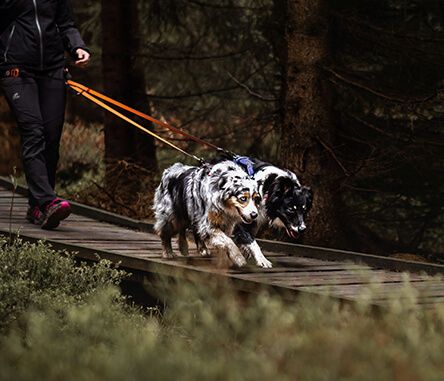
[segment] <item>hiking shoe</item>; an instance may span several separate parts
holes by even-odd
[[[29,206],[27,211],[26,218],[30,223],[38,225],[41,225],[42,221],[42,217],[43,215],[38,206],[34,206],[34,207]]]
[[[60,221],[65,219],[70,215],[71,211],[71,207],[68,201],[60,199],[61,198],[56,198],[45,206],[45,210],[42,217],[42,221],[41,225],[42,229],[49,229],[47,230],[53,229],[60,225]]]

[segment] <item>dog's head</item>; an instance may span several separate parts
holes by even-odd
[[[228,214],[239,219],[243,222],[249,224],[253,222],[258,216],[258,211],[257,207],[261,201],[257,186],[257,182],[248,176],[241,167],[229,161],[225,161],[214,165],[209,174],[212,178],[213,203]]]
[[[265,194],[264,198],[267,214],[273,222],[273,225],[285,228],[289,236],[295,239],[306,229],[305,218],[312,205],[312,192],[310,188],[300,185],[296,178],[283,176],[270,176],[264,185]]]

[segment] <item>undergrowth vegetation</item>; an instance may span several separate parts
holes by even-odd
[[[43,244],[29,244],[18,241],[12,244],[3,241],[0,247],[0,380],[176,380],[429,380],[442,380],[444,373],[444,308],[425,309],[416,303],[416,296],[407,282],[399,300],[385,310],[376,312],[370,308],[368,296],[356,305],[343,305],[327,297],[300,297],[293,304],[264,292],[250,297],[241,297],[225,285],[216,283],[204,286],[195,282],[173,284],[165,282],[166,307],[164,312],[132,306],[120,292],[118,285],[125,275],[105,261],[92,266],[77,265],[71,256],[55,251]]]
[[[81,192],[93,182],[98,181],[104,176],[104,166],[103,161],[105,148],[104,141],[103,126],[96,124],[87,124],[78,120],[72,123],[65,123],[64,130],[62,136],[60,158],[57,175],[58,179],[58,187],[65,192],[74,194],[78,192]]]
[[[155,189],[160,179],[153,170],[148,170],[134,163],[123,160],[119,160],[111,162],[105,162],[105,150],[103,126],[99,124],[86,124],[78,120],[70,124],[66,124],[62,137],[61,148],[61,159],[59,163],[57,175],[58,179],[56,191],[62,197],[88,205],[100,208],[132,218],[143,219],[149,219],[153,217],[152,206]],[[23,176],[20,183],[25,184]]]

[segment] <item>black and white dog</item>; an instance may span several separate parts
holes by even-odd
[[[161,238],[163,247],[163,256],[167,258],[174,257],[171,242],[172,237],[178,233],[179,249],[182,255],[188,255],[188,244],[186,238],[186,229],[192,229],[199,253],[205,256],[209,255],[209,250],[226,254],[235,265],[240,267],[246,264],[246,260],[237,246],[230,237],[236,225],[249,226],[258,216],[257,205],[260,201],[257,182],[249,177],[240,166],[230,161],[223,161],[213,165],[198,167],[184,165],[180,163],[175,164],[164,171],[161,182],[155,192],[154,207],[156,222],[154,228]]]
[[[254,258],[258,266],[265,268],[271,268],[272,264],[263,254],[255,239],[255,237],[260,229],[267,225],[286,229],[287,233],[291,238],[296,239],[306,228],[304,219],[312,205],[312,193],[310,188],[301,185],[296,175],[291,171],[281,169],[271,164],[254,159],[248,159],[249,166],[253,176],[258,185],[259,194],[261,198],[261,202],[258,208],[259,212],[259,217],[254,223],[247,225],[242,223],[236,226],[234,233],[234,240],[247,258],[251,256]]]

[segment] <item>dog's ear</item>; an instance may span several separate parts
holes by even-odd
[[[265,181],[264,180],[263,189],[264,193],[267,193],[272,190],[270,188],[277,176],[276,174],[271,174],[271,175],[267,177]]]
[[[284,194],[284,186],[283,179],[282,177],[278,177],[276,176],[270,185],[268,189],[269,190],[265,192],[268,194],[268,202],[269,206],[275,206],[279,205],[281,201]]]
[[[218,183],[218,187],[220,190],[224,190],[224,188],[228,180],[229,179],[225,176],[221,176],[219,179]]]
[[[221,169],[217,169],[213,171],[210,170],[209,175],[213,177],[218,177],[221,173],[222,172]]]
[[[293,190],[295,187],[295,183],[292,178],[286,177],[282,177],[284,178],[280,178],[281,183],[282,191],[284,194],[290,190],[294,191]]]
[[[304,186],[301,189],[302,193],[304,196],[306,200],[306,204],[308,209],[312,206],[313,198],[313,192],[310,187]]]

